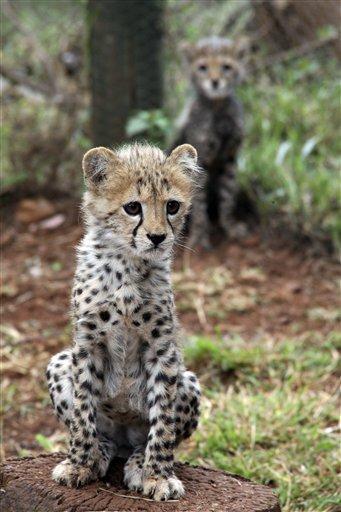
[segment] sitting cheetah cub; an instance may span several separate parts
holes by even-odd
[[[190,436],[198,423],[200,388],[196,376],[184,368],[178,344],[179,336],[170,277],[171,251],[189,207],[198,172],[196,150],[187,144],[178,147],[167,157],[160,149],[146,145],[136,144],[114,151],[104,148],[91,149],[83,158],[83,167],[87,188],[83,203],[86,225],[86,233],[78,248],[78,255],[72,299],[72,315],[74,323],[74,346],[52,357],[47,369],[47,376],[50,394],[57,415],[70,430],[70,443],[67,458],[55,467],[52,476],[57,482],[70,486],[80,486],[105,475],[113,456],[128,457],[124,470],[124,481],[130,490],[139,490],[158,501],[181,497],[184,493],[183,485],[173,472],[173,451],[180,441]]]
[[[183,47],[194,91],[194,97],[188,102],[182,115],[176,140],[172,147],[185,143],[193,144],[198,150],[200,164],[206,171],[204,187],[199,188],[193,203],[191,219],[189,245],[194,246],[198,244],[206,248],[211,246],[210,240],[211,220],[217,225],[222,235],[230,235],[233,226],[232,213],[237,190],[236,172],[237,158],[243,138],[243,119],[242,106],[235,94],[235,88],[243,75],[242,54],[243,46],[242,41],[235,42],[219,37],[211,37],[199,40],[195,45],[187,43]]]

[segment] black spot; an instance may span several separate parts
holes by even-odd
[[[110,265],[106,263],[103,268],[104,268],[104,269],[106,273],[110,273],[111,271],[111,269]]]
[[[97,326],[95,323],[89,322],[88,321],[87,326],[90,330],[94,330],[98,327]]]
[[[122,279],[122,273],[118,271],[116,273],[116,277],[120,282]]]
[[[154,328],[151,332],[151,334],[153,338],[157,338],[160,337],[160,332],[159,330],[155,328],[155,330]]]
[[[166,449],[172,449],[174,447],[174,443],[171,441],[164,441],[163,444],[163,448]]]
[[[80,387],[85,390],[89,391],[90,393],[92,390],[92,386],[90,382],[88,381],[84,381],[81,385]]]
[[[63,360],[67,358],[68,356],[68,355],[64,353],[65,354],[62,354],[59,356],[59,360]]]
[[[94,373],[96,370],[96,368],[94,364],[92,363],[88,365],[88,368],[91,373]]]
[[[107,311],[101,311],[99,314],[100,318],[105,322],[109,321],[110,319],[110,313]]]
[[[79,287],[76,291],[78,295],[82,294],[83,290],[80,288]]]
[[[150,321],[151,317],[151,313],[149,312],[145,312],[147,313],[143,313],[142,317],[144,322],[146,322]]]
[[[167,416],[166,414],[162,414],[161,416],[160,414],[160,420],[161,420],[167,425],[172,425],[174,422],[174,418],[171,416]]]
[[[133,313],[136,314],[141,310],[141,305],[138,305],[134,308]]]

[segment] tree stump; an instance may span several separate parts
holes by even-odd
[[[80,489],[67,488],[59,485],[50,479],[52,468],[66,456],[62,454],[46,454],[35,457],[17,458],[8,459],[3,465],[1,479],[1,510],[5,512],[88,512],[92,511],[113,512],[128,512],[132,511],[147,512],[182,511],[193,512],[280,512],[280,507],[277,499],[271,490],[265,486],[254,483],[242,477],[203,467],[195,467],[179,463],[175,464],[175,472],[185,485],[186,491],[185,497],[177,501],[157,502],[144,498],[140,495],[126,490],[123,486],[123,460],[117,459],[113,462],[104,481],[95,482]]]

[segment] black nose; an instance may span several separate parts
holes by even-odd
[[[148,239],[150,239],[155,246],[155,247],[159,245],[159,244],[165,240],[166,236],[165,234],[157,235],[159,234],[147,234]]]
[[[215,89],[217,89],[219,84],[219,80],[214,79],[213,81],[212,79],[212,87]]]

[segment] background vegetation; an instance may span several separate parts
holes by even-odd
[[[184,350],[188,365],[199,373],[205,391],[200,429],[178,455],[191,462],[208,464],[272,485],[280,497],[284,512],[336,512],[341,505],[337,490],[338,451],[337,400],[338,352],[341,342],[337,327],[340,316],[333,264],[306,261],[305,252],[288,267],[292,254],[259,248],[252,240],[240,249],[232,246],[226,257],[210,256],[198,263],[195,271],[182,261],[174,275],[179,313],[191,338]],[[127,125],[127,136],[142,135],[165,147],[172,136],[175,120],[190,92],[180,56],[180,43],[215,33],[232,37],[247,35],[253,53],[247,63],[248,74],[237,92],[245,109],[246,137],[239,161],[238,182],[254,202],[262,227],[283,227],[293,235],[336,248],[340,246],[339,142],[340,100],[339,68],[334,57],[325,57],[323,40],[331,36],[330,30],[320,32],[321,50],[273,56],[270,48],[257,39],[252,24],[252,3],[247,0],[224,2],[216,0],[189,1],[168,0],[165,11],[165,104],[163,110],[134,113]],[[91,146],[89,120],[89,95],[87,79],[86,1],[70,1],[28,2],[3,2],[3,59],[2,66],[3,120],[1,127],[3,185],[2,198],[16,199],[28,194],[64,194],[78,199],[82,189],[79,167],[83,152]],[[43,241],[26,232],[10,247],[4,291],[7,319],[1,331],[5,341],[2,413],[8,417],[9,425],[23,424],[35,436],[31,442],[7,430],[6,453],[25,455],[38,450],[65,449],[65,433],[55,424],[46,426],[49,399],[42,374],[49,354],[70,343],[70,328],[67,318],[68,289],[72,276],[71,249],[81,234],[68,226],[63,235],[44,235]],[[14,276],[12,253],[19,255]]]
[[[247,137],[240,158],[238,179],[255,203],[262,221],[267,224],[270,220],[287,227],[295,234],[324,242],[330,240],[335,247],[339,247],[341,227],[337,213],[340,205],[339,183],[340,147],[338,132],[339,120],[340,76],[336,60],[320,52],[312,52],[302,58],[293,54],[288,60],[268,59],[268,48],[261,42],[252,54],[252,61],[238,94],[244,105]],[[50,1],[48,11],[43,2],[35,3],[33,10],[29,2],[15,1],[15,8],[7,6],[3,23],[4,69],[14,68],[9,78],[15,78],[19,84],[13,89],[4,76],[4,123],[2,123],[3,167],[5,189],[21,183],[34,189],[38,184],[46,188],[56,187],[62,190],[72,190],[78,195],[81,189],[78,168],[82,152],[90,146],[89,113],[89,99],[87,87],[86,2]],[[165,15],[166,38],[165,45],[165,111],[136,113],[127,125],[128,136],[144,135],[165,147],[172,135],[174,120],[180,112],[189,91],[188,82],[181,59],[180,42],[199,38],[213,33],[235,37],[245,36],[252,14],[252,7],[247,0],[227,2],[212,1],[196,2],[173,0],[167,3]],[[74,72],[70,74],[64,60],[66,52],[71,52],[79,62]],[[319,36],[321,40],[331,38],[331,30],[321,30]],[[250,39],[253,45],[254,37],[251,32]]]

